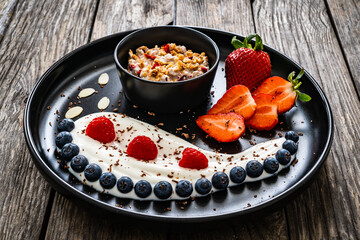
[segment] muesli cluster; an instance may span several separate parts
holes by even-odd
[[[135,54],[130,48],[129,55],[128,68],[129,72],[135,75],[148,80],[155,81],[170,82],[181,81],[197,77],[207,72],[209,68],[208,58],[204,52],[200,53],[196,53],[188,49],[184,46],[178,45],[174,43],[170,43],[161,46],[161,47],[156,46],[150,49],[146,46],[142,46],[136,49]]]

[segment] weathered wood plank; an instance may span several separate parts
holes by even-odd
[[[337,33],[341,41],[340,44],[344,51],[347,62],[350,68],[351,73],[352,77],[357,89],[358,94],[360,97],[360,30],[360,1],[356,0],[326,0],[333,20],[334,21]]]
[[[167,25],[173,21],[174,9],[174,1],[166,0],[151,0],[143,1],[135,0],[127,1],[107,0],[105,1],[100,1],[97,14],[94,25],[94,30],[90,40],[94,40],[103,37],[112,33],[145,27],[148,27],[160,25]],[[132,16],[127,18],[124,16]]]
[[[313,185],[294,201],[290,203],[286,209],[288,219],[290,237],[297,239],[358,239],[360,235],[360,186],[359,182],[360,176],[360,170],[359,166],[360,158],[358,151],[360,147],[360,123],[357,119],[360,115],[360,104],[338,42],[333,29],[323,1],[297,1],[284,0],[280,1],[255,1],[253,6],[257,31],[263,36],[264,42],[283,52],[298,62],[315,77],[327,96],[330,103],[335,121],[334,142],[329,156],[318,178]]]
[[[0,43],[10,22],[15,8],[18,2],[18,0],[6,0],[8,1],[4,1],[0,2]]]
[[[217,0],[205,1],[177,0],[177,14],[176,19],[178,25],[191,25],[207,27],[234,32],[243,35],[248,35],[255,32],[250,1],[225,1]],[[199,237],[207,239],[287,239],[287,228],[284,210],[280,210],[264,218],[255,221],[249,220],[245,223],[235,220],[228,226],[218,230],[213,230],[210,232],[202,232]],[[187,239],[192,236],[189,234],[175,234],[169,233],[170,239]]]
[[[250,1],[239,1],[233,0],[229,1],[217,0],[212,0],[208,1],[202,0],[197,1],[185,0],[178,0],[177,5],[176,24],[179,25],[200,26],[204,27],[215,28],[227,31],[238,33],[242,35],[247,35],[255,32],[253,22]]]
[[[159,233],[146,230],[140,225],[135,224],[131,226],[123,223],[121,224],[117,224],[115,219],[106,217],[102,218],[88,211],[87,211],[75,204],[69,199],[65,198],[59,194],[56,194],[54,201],[53,209],[48,224],[48,230],[46,235],[46,239],[59,239],[57,240],[66,239],[64,240],[73,239],[149,239],[147,240],[155,239],[166,239],[165,233]]]
[[[87,1],[74,1],[70,0],[60,1],[47,1],[36,0],[32,1],[20,1],[17,5],[12,18],[0,47],[0,86],[2,90],[0,94],[0,151],[1,155],[0,168],[2,172],[0,176],[0,239],[35,239],[39,238],[50,191],[50,187],[35,167],[28,152],[23,135],[22,124],[23,113],[26,99],[35,82],[52,63],[67,52],[85,42],[87,33],[92,19],[91,15],[94,10],[94,3]]]
[[[46,234],[46,239],[76,239],[80,236],[84,239],[166,239],[166,230],[153,233],[143,229],[138,226],[128,226],[114,225],[113,221],[104,219],[100,221],[98,217],[87,211],[71,201],[58,194],[56,194]],[[91,40],[93,40],[113,33],[141,27],[157,25],[165,25],[171,22],[173,18],[174,8],[173,0],[167,0],[155,1],[151,0],[143,1],[121,1],[107,0],[105,1],[100,1],[92,33]]]

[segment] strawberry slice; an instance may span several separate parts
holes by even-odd
[[[232,113],[227,113],[211,114],[200,116],[196,121],[197,125],[210,136],[220,142],[232,142],[237,140],[245,131],[244,119],[240,114]]]
[[[295,102],[298,97],[301,101],[307,102],[311,100],[311,97],[306,94],[300,92],[298,89],[302,83],[298,81],[304,73],[303,68],[294,80],[295,72],[290,73],[288,77],[288,81],[282,78],[277,76],[271,77],[265,80],[253,93],[255,95],[261,93],[269,94],[273,96],[273,102],[276,102],[278,106],[278,115],[285,112],[292,108]]]
[[[249,90],[246,86],[242,85],[236,85],[226,91],[222,98],[218,100],[218,102],[209,110],[208,114],[212,114],[223,113],[233,112],[241,115],[245,120],[251,118],[255,112],[256,108],[256,104]]]
[[[252,118],[246,121],[246,125],[251,128],[257,130],[261,131],[264,130],[270,130],[275,127],[278,122],[277,106],[277,102],[273,102],[273,96],[272,96],[268,94],[260,93],[256,95],[252,95],[257,105],[257,108],[255,113]]]

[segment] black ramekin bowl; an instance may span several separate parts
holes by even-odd
[[[219,61],[219,50],[216,44],[211,38],[200,32],[189,28],[176,26],[157,26],[159,27],[144,28],[130,34],[121,40],[115,49],[114,56],[120,78],[126,97],[136,105],[150,111],[161,113],[174,113],[190,109],[202,103],[207,97],[211,88]],[[152,49],[156,45],[160,46],[167,43],[175,43],[178,45],[184,45],[186,48],[199,53],[204,52],[208,56],[209,64],[209,71],[198,77],[182,81],[174,82],[159,82],[143,79],[128,72],[128,54],[130,49],[134,52],[139,47],[144,45]]]

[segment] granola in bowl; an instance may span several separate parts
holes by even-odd
[[[172,82],[181,81],[197,77],[207,72],[209,68],[208,58],[204,52],[200,53],[196,53],[188,49],[184,46],[178,45],[174,43],[168,43],[170,44],[165,44],[160,47],[156,46],[150,49],[146,46],[142,46],[136,49],[135,54],[131,49],[129,50],[128,71],[134,75],[151,81]]]

